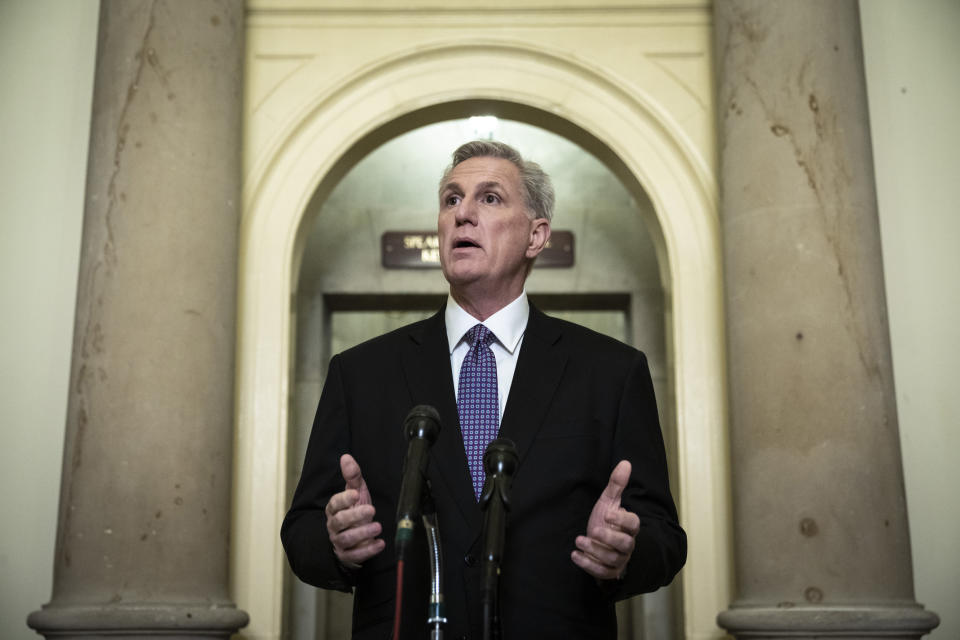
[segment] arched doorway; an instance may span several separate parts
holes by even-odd
[[[303,218],[312,200],[325,198],[353,163],[382,142],[422,124],[464,115],[463,106],[486,104],[536,118],[520,117],[570,139],[604,162],[628,188],[637,184],[650,197],[655,224],[650,226],[665,289],[666,347],[676,410],[678,489],[682,522],[691,534],[689,556],[683,583],[684,627],[687,638],[719,638],[714,616],[729,603],[729,515],[723,379],[724,375],[719,244],[713,183],[679,127],[643,96],[626,93],[616,82],[559,56],[514,47],[483,45],[418,50],[371,69],[330,93],[321,94],[279,134],[269,153],[256,160],[248,175],[241,238],[240,333],[238,363],[237,439],[232,583],[235,600],[252,615],[246,638],[277,638],[281,628],[283,560],[277,533],[286,504],[289,404],[295,322],[290,309],[306,235]],[[311,70],[306,68],[289,82],[309,83]],[[468,78],[461,69],[477,69]]]
[[[676,471],[676,433],[665,335],[664,290],[648,223],[655,221],[651,203],[643,191],[630,192],[600,160],[565,138],[531,123],[543,120],[540,113],[516,105],[464,102],[455,106],[464,112],[485,115],[424,125],[385,142],[357,162],[322,202],[312,202],[304,220],[313,220],[307,233],[296,289],[296,349],[290,416],[288,495],[296,484],[329,357],[348,347],[434,313],[445,297],[446,287],[431,256],[413,268],[385,268],[381,263],[381,237],[402,228],[415,240],[436,227],[436,183],[453,147],[480,136],[507,142],[532,159],[536,159],[554,179],[558,204],[554,222],[555,238],[567,237],[569,264],[555,266],[543,259],[526,284],[532,303],[547,312],[581,324],[643,349],[650,362],[672,469]],[[291,577],[286,584],[287,604],[283,636],[296,640],[322,640],[347,637],[350,624],[350,596],[310,588]],[[618,604],[621,638],[679,638],[680,578],[667,590]],[[485,109],[527,118],[530,122],[498,118]]]

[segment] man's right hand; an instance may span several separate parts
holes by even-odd
[[[351,455],[345,453],[340,460],[341,473],[346,483],[345,490],[332,496],[325,509],[327,520],[327,531],[335,553],[340,562],[346,567],[356,569],[365,561],[383,551],[386,543],[378,537],[382,531],[380,523],[373,520],[375,512],[370,493],[361,473],[360,467]]]

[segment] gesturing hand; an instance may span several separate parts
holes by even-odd
[[[635,544],[635,537],[639,530],[640,522],[637,515],[621,507],[621,495],[629,480],[632,466],[628,460],[621,460],[612,472],[607,485],[593,508],[588,521],[586,535],[577,537],[575,542],[577,549],[571,552],[572,561],[579,567],[597,579],[616,579],[622,576]]]
[[[341,473],[346,483],[345,490],[332,496],[325,509],[328,535],[336,555],[342,564],[351,568],[359,568],[360,564],[381,552],[385,547],[385,542],[377,537],[383,532],[380,523],[373,520],[375,512],[370,493],[358,464],[350,454],[344,454],[340,460]]]

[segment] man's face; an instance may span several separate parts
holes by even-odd
[[[471,290],[482,295],[519,295],[527,274],[527,265],[539,252],[549,236],[549,224],[545,219],[531,220],[525,206],[518,167],[503,158],[475,157],[462,162],[453,169],[441,189],[438,225],[441,264],[444,275],[456,292]]]

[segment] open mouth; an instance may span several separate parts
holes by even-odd
[[[464,248],[479,248],[478,244],[470,240],[460,240],[455,242],[454,247],[455,249]]]

